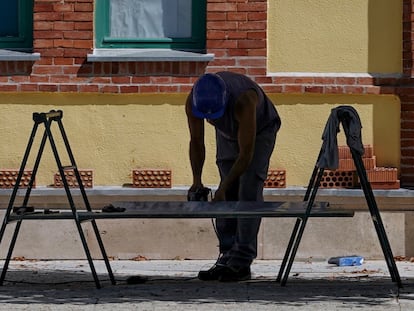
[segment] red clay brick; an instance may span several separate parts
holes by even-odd
[[[264,40],[239,40],[238,44],[238,48],[254,49],[266,47],[266,41]]]
[[[210,21],[223,21],[227,20],[226,15],[226,13],[222,12],[209,12],[207,15],[207,20]]]
[[[37,12],[39,13],[34,13],[33,17],[34,21],[61,21],[63,16],[62,13],[52,12]]]
[[[375,169],[369,170],[366,171],[368,179],[371,183],[382,182],[394,182],[398,180],[398,172],[397,168],[377,167]]]
[[[35,12],[33,13],[44,12],[52,12],[53,10],[53,4],[51,3],[46,3],[44,2],[40,3],[39,1],[35,1],[33,11]]]
[[[60,39],[62,40],[53,40],[53,46],[57,48],[72,48],[74,45],[74,40]]]
[[[320,188],[354,188],[357,183],[357,180],[356,175],[354,171],[337,171],[325,170],[322,179],[320,183]]]
[[[87,31],[66,31],[63,33],[63,37],[66,39],[76,39],[81,40],[79,39],[88,40],[93,39],[93,35],[91,32]]]
[[[353,159],[339,159],[339,165],[338,170],[341,171],[356,171],[356,168]],[[376,166],[376,157],[374,156],[370,158],[362,158],[363,163],[366,170],[371,170],[375,168]]]
[[[30,81],[33,83],[42,83],[47,82],[49,81],[49,77],[44,75],[40,75],[32,74],[30,77]]]
[[[341,86],[324,86],[324,93],[327,94],[343,94],[344,92],[344,88]]]
[[[88,30],[92,31],[93,29],[93,22],[83,21],[77,21],[74,25],[74,29],[79,30]]]
[[[78,92],[79,90],[79,85],[77,84],[63,84],[59,85],[59,91],[64,92]]]
[[[237,22],[221,21],[209,21],[208,24],[208,29],[211,30],[227,30],[225,31],[233,30],[237,29],[238,24]]]
[[[58,86],[54,84],[39,84],[39,91],[44,92],[54,92],[58,91]]]
[[[68,21],[81,21],[79,22],[93,20],[93,13],[89,12],[65,12],[63,16],[63,20]]]
[[[355,85],[357,80],[353,77],[339,77],[335,78],[335,84],[346,85]]]
[[[227,55],[231,57],[248,56],[248,50],[244,49],[236,48],[238,49],[232,49],[227,52],[229,54]]]
[[[75,3],[74,10],[76,12],[93,12],[93,4],[91,3]]]
[[[283,91],[287,93],[302,93],[303,91],[303,89],[301,85],[286,85],[283,87]]]
[[[61,66],[36,66],[35,68],[34,66],[33,73],[36,74],[63,74],[63,71]]]
[[[120,92],[123,93],[138,93],[139,89],[139,87],[137,86],[130,85],[126,86],[120,86]]]
[[[90,49],[88,48],[83,49],[75,48],[72,49],[70,48],[63,50],[63,55],[66,57],[74,57],[85,58],[85,55],[90,52]],[[92,41],[90,41],[89,45],[92,47]]]
[[[344,146],[338,146],[338,149],[339,159],[352,159],[352,155],[350,149],[347,145],[342,145]],[[364,145],[364,153],[363,158],[370,158],[374,156],[373,147],[370,145]]]
[[[63,38],[63,35],[61,31],[35,31],[34,30],[33,35],[36,40],[43,39],[56,39]],[[48,42],[50,42],[49,40]],[[49,46],[50,48],[50,45]]]
[[[39,22],[34,22],[33,27],[37,31],[49,31],[54,29],[54,23],[46,21],[37,21]]]
[[[132,186],[136,188],[171,188],[172,184],[172,171],[169,169],[134,169],[132,172]]]
[[[266,59],[264,58],[254,58],[248,57],[250,58],[240,58],[238,62],[239,65],[245,67],[257,67],[258,64],[260,68],[261,67],[263,67],[260,65],[266,65]]]
[[[40,90],[38,88],[38,84],[36,83],[23,83],[21,84],[20,85],[20,91],[33,92]]]
[[[218,48],[225,49],[223,48],[229,49],[238,47],[238,41],[236,40],[211,40],[209,43],[209,47],[212,48]]]
[[[239,25],[238,30],[247,31],[258,30],[262,30],[266,29],[266,22],[262,21],[251,21],[247,22],[240,22]]]
[[[53,11],[58,12],[73,12],[74,10],[74,5],[72,4],[68,4],[61,3],[57,4],[54,4],[53,7]]]
[[[246,12],[261,11],[265,12],[267,8],[267,3],[265,2],[250,2],[246,3],[242,3],[237,5],[237,11],[241,12],[246,11]]]
[[[16,184],[18,175],[19,173],[19,169],[3,169],[1,170],[0,171],[0,188],[7,189],[13,188]],[[19,188],[26,188],[29,186],[30,180],[32,176],[32,170],[24,170],[23,173],[22,177],[19,184]],[[36,184],[34,180],[32,187],[35,188]]]
[[[267,19],[267,12],[253,12],[251,13],[247,13],[248,20],[251,21],[266,21]]]
[[[131,78],[127,76],[115,76],[111,78],[111,82],[115,84],[127,84],[131,83]]]
[[[272,85],[263,85],[263,88],[265,92],[272,93],[281,93],[282,91],[282,86]]]
[[[250,31],[248,32],[247,33],[247,38],[250,39],[266,39],[267,33],[264,31]],[[243,33],[242,33],[243,35],[245,34]]]
[[[323,93],[323,87],[321,86],[304,86],[304,92],[307,93]]]
[[[154,85],[143,85],[139,87],[139,91],[145,93],[157,93],[158,91],[158,86]]]
[[[208,2],[207,6],[207,10],[210,12],[218,11],[221,12],[227,11],[234,12],[238,11],[237,9],[237,5],[232,3],[216,3]]]
[[[79,85],[79,92],[82,92],[89,93],[87,92],[94,93],[99,91],[99,89],[98,85],[87,84],[85,85]]]
[[[94,183],[93,176],[93,170],[91,169],[78,169],[78,170],[82,184],[84,188],[93,188]],[[65,177],[69,187],[72,188],[79,188],[79,184],[76,177],[74,170],[67,170],[69,171],[64,171]],[[53,187],[58,188],[63,188],[64,186],[62,178],[60,174],[61,173],[55,173],[54,178]]]
[[[227,20],[232,21],[247,21],[248,17],[247,19],[248,14],[244,12],[228,12],[227,15]]]
[[[25,76],[21,75],[19,76],[12,76],[10,77],[10,81],[16,83],[25,83],[29,82],[29,76]]]
[[[100,89],[102,93],[117,93],[119,92],[119,88],[118,86],[108,85],[103,85]]]
[[[179,86],[177,85],[160,85],[159,88],[159,92],[164,93],[175,93],[179,92]]]
[[[18,89],[18,84],[6,84],[4,85],[0,85],[0,91],[3,92],[16,92]]]
[[[54,64],[60,66],[66,65],[69,66],[74,64],[74,59],[72,58],[61,58],[55,57],[57,58],[53,58]]]
[[[359,86],[344,86],[344,90],[345,94],[363,94],[364,92],[364,88]]]
[[[264,183],[264,187],[267,188],[285,188],[286,186],[286,170],[282,169],[270,169],[268,172],[267,177]]]
[[[400,187],[400,180],[398,180],[394,182],[381,182],[371,183],[371,188],[375,190],[383,189],[388,190],[395,189],[399,189]]]

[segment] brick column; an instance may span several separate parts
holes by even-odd
[[[35,0],[34,5],[34,50],[40,53],[42,57],[33,67],[31,78],[31,82],[37,83],[37,91],[80,91],[79,86],[76,82],[76,77],[80,72],[91,71],[91,66],[82,66],[85,62],[87,53],[90,53],[93,47],[93,0],[81,0],[49,1]]]
[[[400,97],[401,103],[401,184],[404,186],[414,186],[414,84],[412,80],[413,68],[413,50],[414,46],[413,41],[413,22],[414,24],[413,0],[404,0],[403,7],[403,68],[404,78],[399,82],[401,82],[396,91]]]

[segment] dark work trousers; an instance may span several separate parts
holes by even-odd
[[[216,218],[216,227],[221,257],[218,258],[218,263],[236,267],[243,267],[250,266],[252,262],[257,256],[257,237],[261,222],[261,218]],[[253,158],[248,168],[242,176],[235,182],[231,186],[226,193],[226,201],[263,201],[263,192],[264,182],[267,176],[269,165],[269,161],[275,145],[276,135],[278,127],[273,126],[265,129],[256,136],[255,149]],[[228,139],[216,130],[217,154],[217,165],[222,179],[229,173],[236,157],[238,156],[239,150],[237,141]]]

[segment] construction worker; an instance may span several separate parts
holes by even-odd
[[[193,177],[193,182],[188,192],[189,196],[204,188],[202,180],[202,172],[205,159],[204,128],[204,119],[209,123],[214,126],[216,135],[216,161],[221,179],[212,201],[263,201],[263,189],[268,170],[270,158],[274,148],[277,133],[282,122],[274,105],[259,85],[245,75],[231,72],[205,73],[195,83],[186,101],[186,112],[190,134],[190,140],[189,153]],[[257,254],[257,236],[261,222],[261,218],[217,218],[215,223],[217,235],[219,242],[219,256],[214,266],[208,270],[199,271],[198,278],[203,281],[216,280],[224,282],[247,280],[251,278],[251,271],[250,267]]]

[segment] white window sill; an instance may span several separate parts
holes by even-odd
[[[15,51],[0,49],[0,61],[36,61],[40,59],[40,53],[32,53]]]
[[[210,61],[214,59],[214,54],[203,54],[199,53],[182,51],[167,49],[95,49],[92,54],[87,54],[87,61],[92,62],[127,62],[150,61],[167,61],[178,62],[182,61],[201,62]]]

